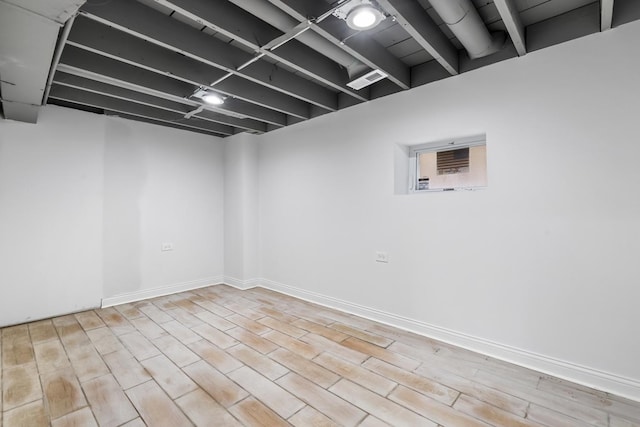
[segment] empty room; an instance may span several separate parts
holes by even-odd
[[[640,0],[0,0],[0,427],[360,426],[365,427],[640,427],[640,166]]]

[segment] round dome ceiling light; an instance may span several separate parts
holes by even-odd
[[[212,105],[221,105],[224,103],[224,99],[220,96],[216,94],[212,93],[209,93],[203,96],[202,95],[202,100],[206,103]]]
[[[366,5],[356,7],[349,12],[346,18],[347,25],[352,29],[360,31],[367,30],[375,27],[385,18],[384,14],[373,6],[364,4]]]

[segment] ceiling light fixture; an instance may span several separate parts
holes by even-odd
[[[207,90],[203,88],[200,88],[193,93],[193,97],[201,99],[205,103],[210,105],[214,105],[218,106],[223,104],[225,100],[224,97],[212,91]]]
[[[346,2],[333,12],[334,16],[344,20],[350,28],[359,31],[364,31],[376,27],[379,23],[385,19],[385,14],[369,0],[352,0]]]

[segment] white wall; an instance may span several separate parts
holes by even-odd
[[[224,267],[223,241],[224,149],[221,139],[53,106],[43,108],[37,125],[0,120],[0,326],[76,311],[100,305],[103,298],[114,302],[168,291],[220,282]],[[160,252],[161,242],[173,242],[174,252]]]
[[[0,326],[85,309],[99,304],[102,290],[102,217],[103,149],[104,119],[96,115],[77,113],[71,114],[61,108],[44,108],[41,112],[38,125],[0,120]]]
[[[640,23],[635,23],[494,65],[267,134],[260,139],[260,215],[262,276],[269,286],[330,304],[354,308],[363,306],[387,319],[398,319],[484,351],[534,365],[565,376],[587,375],[576,379],[640,398],[640,341],[638,337],[640,288],[640,226],[638,114],[640,56],[632,54],[640,37]],[[421,143],[485,132],[487,136],[489,188],[481,191],[394,195],[394,146],[398,143]],[[374,252],[389,251],[390,264],[375,263]]]

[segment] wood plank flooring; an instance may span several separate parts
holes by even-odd
[[[640,426],[640,404],[467,351],[391,327],[260,288],[242,291],[223,285],[1,329],[0,354],[1,411],[0,427],[141,426],[308,426],[415,427],[419,426],[624,427]]]

